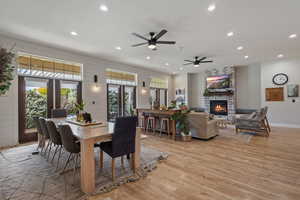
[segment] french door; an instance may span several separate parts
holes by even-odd
[[[150,88],[150,94],[152,101],[153,104],[154,102],[155,101],[156,101],[161,105],[167,106],[167,89],[154,88]]]
[[[34,120],[32,119],[35,117],[51,117],[51,110],[54,108],[64,108],[71,111],[75,103],[81,101],[81,82],[71,82],[60,80],[56,80],[43,78],[39,78],[19,76],[18,81],[19,86],[18,88],[19,94],[18,98],[19,112],[19,143],[23,143],[37,140],[37,132]]]
[[[116,118],[122,116],[131,116],[134,114],[134,110],[136,107],[136,87],[134,86],[130,86],[114,84],[107,84],[107,120],[110,121],[115,121]]]

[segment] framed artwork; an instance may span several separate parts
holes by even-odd
[[[299,85],[297,84],[289,84],[291,85],[287,85],[287,91],[288,97],[299,97]]]
[[[266,88],[266,101],[284,101],[284,88],[282,87],[278,87],[280,88]]]

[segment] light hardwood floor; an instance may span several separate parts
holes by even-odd
[[[300,200],[300,129],[277,128],[273,128],[269,138],[240,134],[236,135],[233,128],[228,128],[221,131],[220,135],[214,139],[209,141],[194,140],[188,143],[181,142],[155,136],[151,136],[147,139],[143,141],[144,145],[155,148],[170,154],[169,158],[158,165],[158,168],[152,172],[145,178],[137,182],[124,185],[109,193],[89,198],[93,200],[156,200],[160,199],[169,200],[177,199],[184,200],[192,200],[196,199],[211,200],[282,200],[292,199],[295,200]]]

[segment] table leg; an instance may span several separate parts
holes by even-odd
[[[90,193],[94,192],[95,188],[95,167],[94,148],[94,140],[90,139],[91,140],[82,140],[80,141],[81,145],[81,187],[82,191],[86,193]]]
[[[176,124],[175,120],[171,120],[172,134],[173,141],[174,140],[176,140]]]
[[[135,152],[132,157],[133,166],[132,166],[134,171],[135,171],[137,170],[135,169],[140,167],[140,161],[141,145],[141,136],[142,130],[141,128],[137,128],[136,133],[135,150]]]

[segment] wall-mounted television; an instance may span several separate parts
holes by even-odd
[[[207,77],[206,81],[207,83],[207,89],[225,89],[230,88],[230,76],[228,75],[222,75],[218,76],[215,76]]]

